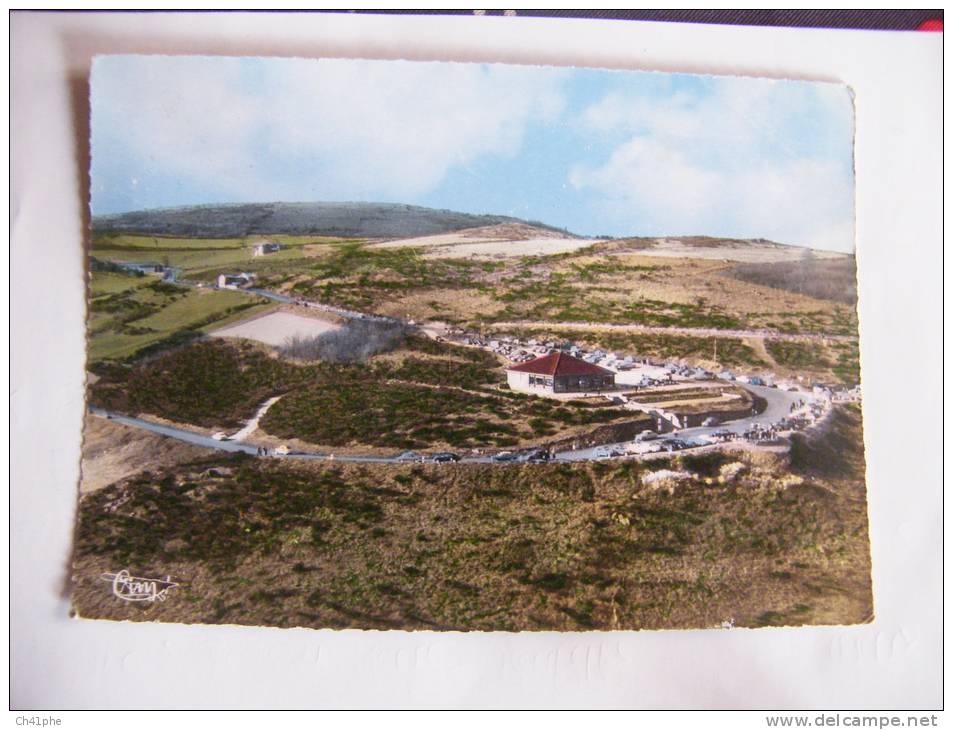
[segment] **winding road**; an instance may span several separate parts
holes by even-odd
[[[756,423],[774,423],[789,415],[791,404],[799,400],[809,402],[817,400],[816,396],[798,392],[790,392],[762,386],[745,386],[768,401],[766,410],[754,416],[710,427],[700,427],[680,430],[677,437],[696,446],[707,445],[699,438],[713,432],[726,430],[740,435]],[[90,413],[130,427],[137,428],[198,446],[234,453],[240,452],[259,457],[260,445],[246,441],[220,440],[192,431],[115,413],[100,408],[90,407]],[[279,457],[290,459],[336,461],[358,463],[408,463],[397,456],[381,456],[325,453],[321,452],[293,452]],[[623,447],[630,442],[621,442],[613,444],[603,444],[595,447],[557,452],[554,457],[556,461],[583,461],[600,459],[596,452],[606,448]],[[460,458],[460,463],[513,463],[495,461],[489,456],[466,456]]]
[[[767,409],[760,414],[714,426],[683,429],[678,432],[678,438],[696,446],[707,445],[700,438],[716,431],[728,431],[738,434],[744,433],[754,425],[774,423],[790,415],[792,404],[800,399],[808,403],[818,400],[817,396],[800,392],[790,392],[764,386],[745,385],[746,389],[766,399]],[[836,335],[785,334],[768,331],[725,330],[677,327],[660,327],[571,322],[559,323],[528,322],[496,323],[491,327],[534,326],[575,329],[602,328],[627,331],[690,334],[704,336],[753,337],[792,340],[851,340],[855,337]],[[196,432],[90,407],[90,413],[122,424],[195,445],[222,451],[260,456],[261,445],[241,440],[219,440]],[[334,313],[347,318],[397,321],[392,318],[354,311],[292,297],[265,289],[250,287],[236,290],[282,303],[293,303]],[[397,456],[354,455],[317,452],[292,452],[279,458],[367,463],[408,463]],[[626,446],[629,442],[619,442],[587,448],[557,452],[553,458],[558,461],[582,461],[599,459],[598,451]],[[255,431],[257,420],[276,398],[262,406],[256,417],[254,426],[250,423],[234,435],[243,438]],[[465,463],[513,463],[495,461],[489,456],[466,456],[458,461]],[[172,269],[166,281],[186,286],[197,287],[197,283],[178,279],[179,269]]]
[[[766,409],[759,414],[709,427],[698,427],[682,429],[677,432],[677,438],[697,446],[708,445],[699,438],[718,431],[727,431],[737,434],[742,434],[756,424],[766,424],[775,423],[790,415],[792,404],[798,401],[810,403],[820,400],[818,396],[802,392],[791,392],[765,386],[744,385],[745,389],[764,398],[767,403]],[[594,447],[556,453],[556,459],[566,461],[580,461],[597,459],[596,452],[605,449],[620,448],[625,446],[630,442],[620,442],[613,444],[605,444]]]
[[[244,453],[255,456],[260,456],[259,451],[260,445],[245,441],[219,440],[188,430],[156,423],[142,419],[111,412],[100,408],[90,407],[90,413],[130,427],[137,428],[198,446],[234,453]],[[294,452],[284,455],[275,455],[279,458],[292,459],[335,461],[362,463],[408,463],[395,456],[349,455],[318,452]],[[487,456],[479,457],[463,457],[459,461],[477,463],[497,463]]]

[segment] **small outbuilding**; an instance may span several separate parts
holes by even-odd
[[[615,372],[593,364],[560,351],[553,351],[546,355],[524,363],[512,366],[507,369],[507,381],[511,389],[526,392],[539,392],[564,393],[598,391],[614,388],[615,384]]]
[[[236,274],[220,274],[217,279],[217,286],[221,289],[237,289],[248,286],[256,279],[254,274],[241,272]]]
[[[281,246],[279,243],[272,241],[260,241],[254,244],[253,253],[254,258],[274,253],[276,253],[281,250]]]

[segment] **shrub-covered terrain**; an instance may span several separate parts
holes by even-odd
[[[96,368],[101,379],[90,388],[90,399],[93,405],[120,412],[152,414],[175,421],[208,427],[219,426],[238,426],[264,399],[307,381],[313,375],[308,369],[299,368],[268,355],[260,348],[245,342],[232,343],[219,340],[210,340],[179,348],[135,365],[110,365]]]
[[[296,438],[307,442],[333,446],[360,445],[405,448],[425,448],[435,443],[462,448],[503,447],[554,435],[569,428],[635,420],[639,415],[613,408],[591,408],[576,404],[502,393],[476,393],[452,387],[422,385],[398,382],[381,382],[372,376],[338,383],[324,382],[299,389],[283,398],[268,411],[260,424],[267,432],[284,439]],[[441,377],[430,370],[411,369],[409,360],[392,374],[414,375],[418,382],[427,382],[420,375]]]
[[[843,624],[870,621],[872,609],[859,408],[838,406],[826,439],[799,441],[790,466],[774,456],[726,452],[678,456],[668,461],[543,465],[338,465],[219,456],[142,473],[81,498],[77,541],[75,606],[84,617],[289,626],[509,630],[567,630],[713,627],[727,621],[750,627],[790,624]],[[99,575],[125,565],[136,575],[169,576],[179,584],[164,602],[133,604],[115,600]],[[661,469],[688,474],[682,481],[658,477]]]
[[[636,324],[663,327],[669,326],[732,329],[744,327],[742,320],[723,311],[718,307],[702,301],[690,303],[663,301],[641,297],[619,296],[623,293],[610,287],[587,286],[585,282],[594,279],[590,271],[550,272],[547,276],[524,283],[523,279],[517,278],[507,281],[509,287],[496,294],[498,300],[507,304],[502,311],[480,318],[488,322],[515,320],[566,322],[597,322],[611,324]],[[639,270],[654,271],[656,267],[628,267]],[[612,271],[610,265],[601,271]]]
[[[617,353],[666,360],[681,360],[717,363],[724,367],[765,367],[765,362],[749,345],[737,338],[719,337],[700,337],[688,335],[635,332],[601,329],[515,328],[510,333],[525,339],[532,338],[562,342],[572,342],[592,348],[599,348]]]
[[[493,263],[451,259],[426,259],[417,248],[373,248],[359,242],[342,242],[327,247],[324,255],[296,263],[294,267],[280,266],[259,269],[261,286],[286,288],[291,294],[312,300],[362,311],[376,311],[383,303],[400,299],[409,293],[430,290],[461,290],[476,286],[476,277],[497,267]]]
[[[614,408],[594,408],[582,403],[551,401],[497,389],[504,371],[494,356],[481,350],[450,345],[411,334],[398,351],[357,363],[318,362],[300,365],[278,358],[262,347],[241,341],[211,340],[190,344],[136,364],[104,364],[95,368],[99,379],[90,389],[91,404],[117,412],[150,414],[173,421],[209,428],[235,428],[252,415],[264,400],[275,395],[284,394],[259,423],[264,430],[276,437],[326,445],[364,445],[384,447],[423,448],[436,444],[473,448],[510,445],[612,422],[631,421],[639,416]]]
[[[856,260],[854,256],[835,259],[821,259],[809,255],[799,261],[766,263],[751,263],[738,265],[730,271],[730,275],[743,281],[808,295],[820,299],[832,300],[855,306],[857,299],[857,283]]]
[[[812,343],[777,340],[769,340],[764,343],[767,350],[778,365],[787,368],[804,370],[821,371],[828,369],[831,365],[827,357],[826,348],[818,343]]]
[[[496,215],[476,215],[403,204],[338,202],[266,202],[192,206],[94,216],[93,229],[99,234],[116,236],[124,232],[146,232],[153,235],[225,238],[272,235],[278,230],[288,234],[379,237],[419,236],[503,223],[525,223],[519,219]],[[547,228],[543,223],[532,221],[530,225]]]
[[[334,446],[361,444],[407,448],[424,447],[434,442],[445,442],[454,446],[504,446],[518,443],[519,423],[510,423],[511,416],[500,408],[501,399],[452,389],[354,379],[333,385],[321,384],[297,391],[279,401],[265,416],[261,425],[266,431],[280,438],[296,438],[309,442]],[[495,407],[499,416],[491,412]]]
[[[593,246],[566,253],[491,260],[434,256],[424,247],[385,248],[361,241],[330,241],[310,249],[308,256],[295,258],[263,257],[241,265],[258,274],[260,285],[312,300],[369,312],[394,314],[417,319],[436,318],[472,326],[515,321],[587,322],[724,329],[775,328],[785,332],[848,333],[857,326],[851,306],[813,297],[806,292],[794,302],[784,291],[763,286],[755,290],[747,282],[717,272],[732,271],[729,263],[706,264],[703,269],[690,261],[648,259],[630,255],[598,255]],[[210,280],[235,264],[210,260],[209,266],[193,272],[194,278]]]
[[[858,343],[854,341],[814,342],[796,342],[776,340],[766,340],[765,344],[767,351],[779,366],[796,372],[813,375],[817,379],[826,381],[830,380],[847,385],[855,385],[859,383],[860,376]]]

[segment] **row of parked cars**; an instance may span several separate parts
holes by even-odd
[[[553,456],[547,449],[531,449],[533,450],[515,452],[503,451],[491,456],[491,461],[500,463],[509,462],[520,462],[539,463],[549,461]],[[441,452],[425,455],[412,451],[405,451],[395,456],[393,460],[401,462],[438,463],[453,463],[461,460],[461,456],[452,452]]]
[[[461,457],[455,453],[449,452],[443,452],[427,455],[422,455],[412,451],[405,451],[395,456],[394,459],[399,462],[415,462],[450,463],[459,461]]]

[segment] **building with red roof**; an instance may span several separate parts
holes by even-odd
[[[542,392],[561,393],[599,391],[613,388],[615,384],[615,373],[560,351],[553,351],[546,355],[527,362],[512,366],[507,369],[507,382],[512,389],[527,392]]]

